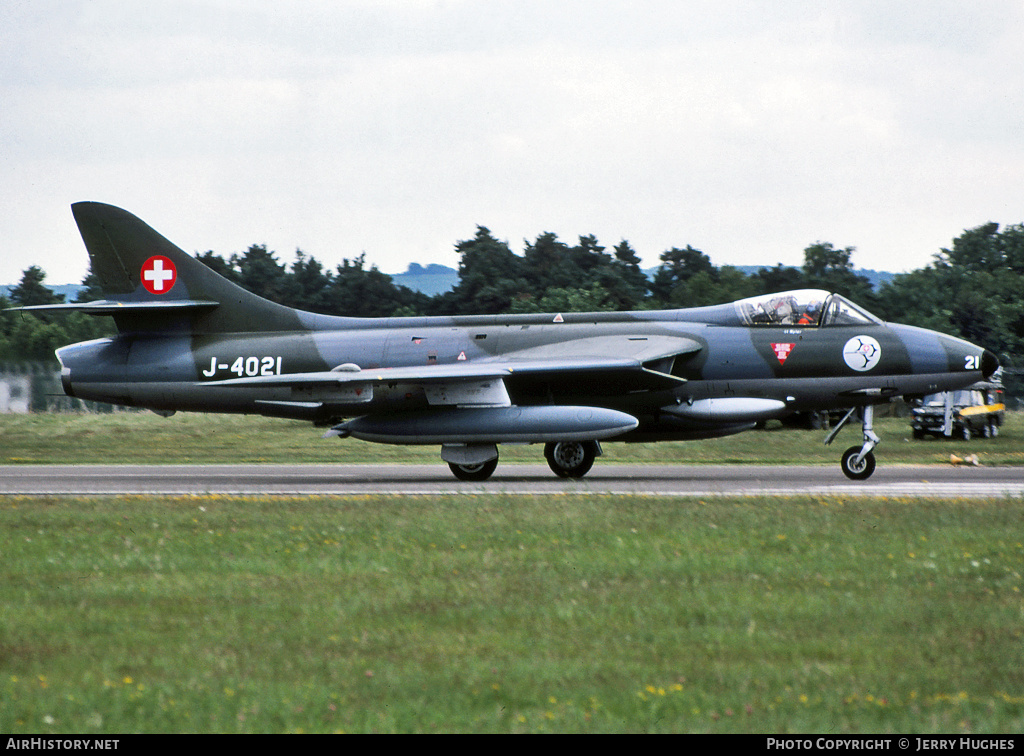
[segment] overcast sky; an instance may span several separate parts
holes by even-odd
[[[626,238],[651,267],[665,249],[691,244],[719,265],[802,264],[804,247],[818,240],[855,248],[856,267],[898,271],[920,268],[964,230],[988,222],[1024,223],[1024,4],[1017,0],[839,0],[835,2],[727,0],[426,0],[266,2],[259,0],[0,0],[0,283],[15,283],[28,265],[41,265],[51,284],[79,282],[87,271],[87,259],[68,205],[93,199],[125,207],[190,253],[211,249],[225,257],[262,242],[290,264],[298,247],[331,268],[360,254],[387,273],[402,272],[410,262],[458,265],[454,245],[484,225],[520,253],[525,241],[549,231],[570,243],[589,233],[609,248]]]

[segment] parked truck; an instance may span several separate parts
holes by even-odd
[[[988,438],[997,435],[1003,420],[1005,408],[1001,381],[987,381],[974,384],[966,389],[927,395],[912,411],[912,421],[913,437],[918,440],[930,436],[968,440],[974,437]]]

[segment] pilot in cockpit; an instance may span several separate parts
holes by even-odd
[[[797,325],[817,325],[821,314],[821,302],[815,300],[808,303],[803,313],[797,321]]]

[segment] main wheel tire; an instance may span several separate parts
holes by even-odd
[[[850,479],[855,480],[864,480],[870,477],[874,472],[876,463],[873,453],[868,452],[858,465],[854,460],[860,452],[862,447],[854,446],[846,450],[842,456],[841,463],[842,472]]]
[[[561,478],[581,478],[589,472],[597,455],[597,443],[592,441],[583,442],[563,442],[549,443],[545,445],[545,457],[552,471]]]
[[[499,460],[495,458],[486,462],[478,464],[465,465],[454,463],[448,463],[453,474],[459,479],[465,481],[483,481],[488,479],[494,472]]]

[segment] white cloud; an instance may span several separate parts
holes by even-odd
[[[593,232],[606,246],[628,238],[650,266],[667,247],[694,244],[719,264],[801,263],[803,247],[819,239],[859,248],[853,260],[863,268],[919,268],[963,229],[988,221],[1020,223],[1024,153],[1020,128],[1024,79],[1015,45],[1024,30],[1024,15],[1014,2],[901,4],[849,0],[837,3],[673,2],[309,2],[80,2],[14,4],[0,37],[0,200],[0,281],[15,281],[29,264],[41,264],[52,283],[81,280],[86,259],[67,205],[83,198],[111,202],[134,212],[188,250],[242,251],[249,243],[267,243],[288,262],[296,246],[331,266],[361,253],[388,272],[413,262],[456,264],[452,247],[482,224],[520,250],[522,240],[550,230],[569,240]]]

